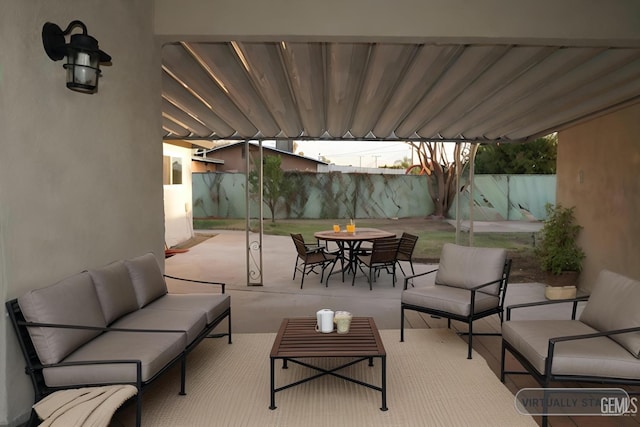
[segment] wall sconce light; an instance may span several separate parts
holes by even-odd
[[[87,93],[97,92],[98,80],[101,73],[99,63],[107,63],[111,61],[111,56],[98,48],[98,41],[94,38],[87,34],[87,29],[84,23],[78,20],[73,20],[64,31],[56,24],[49,22],[45,23],[42,30],[42,36],[44,48],[48,56],[55,61],[61,60],[66,56],[68,61],[63,66],[67,71],[67,87],[72,90]],[[78,26],[82,28],[82,34],[72,34],[69,43],[65,43],[65,36],[70,34],[71,30]]]

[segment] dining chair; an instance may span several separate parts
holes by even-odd
[[[412,261],[412,256],[419,237],[415,235],[405,232],[401,236],[398,250],[397,259],[397,263],[403,275],[406,276],[401,264],[400,261],[408,261],[411,268],[412,275],[416,275]]]
[[[448,243],[443,246],[438,269],[432,270],[405,278],[401,299],[401,321],[400,342],[404,341],[404,328],[405,310],[411,310],[429,314],[434,317],[447,318],[447,327],[451,328],[451,320],[457,320],[468,324],[468,332],[459,335],[468,335],[468,359],[472,359],[473,321],[494,314],[498,314],[501,324],[503,319],[503,307],[512,260],[506,258],[506,250],[501,248],[468,247]],[[415,284],[415,288],[408,289],[408,283],[433,273],[437,273],[431,283]],[[493,333],[475,333],[475,335],[501,335]]]
[[[392,283],[395,288],[396,276],[395,271],[396,260],[400,239],[396,238],[386,238],[382,239],[374,239],[371,252],[366,254],[358,254],[355,261],[357,266],[368,278],[370,290],[372,290],[372,283],[377,273],[383,269],[392,275]],[[357,273],[357,268],[352,279],[352,286],[354,286]],[[369,269],[368,274],[363,270],[363,265]]]
[[[296,273],[300,271],[302,275],[301,286],[302,290],[305,276],[311,273],[317,274],[316,267],[320,268],[320,282],[322,283],[324,277],[324,273],[327,267],[335,265],[338,258],[337,253],[331,253],[326,251],[324,246],[320,245],[306,244],[302,235],[291,233],[292,239],[296,248],[297,253],[296,262],[294,268],[293,280],[295,280]],[[327,282],[325,286],[329,286]]]

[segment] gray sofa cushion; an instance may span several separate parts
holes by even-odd
[[[89,270],[92,279],[99,299],[106,322],[109,324],[124,315],[138,309],[138,305],[136,295],[129,274],[128,270],[121,260],[100,268]]]
[[[53,285],[40,289],[30,291],[18,298],[19,305],[27,321],[33,322],[105,327],[106,323],[98,297],[90,276],[87,271],[64,279]],[[38,356],[42,363],[47,364],[57,363],[86,342],[99,335],[101,331],[35,327],[30,327],[29,332]]]
[[[436,274],[435,283],[464,288],[470,288],[490,282],[501,278],[506,258],[506,250],[501,248],[492,248],[470,247],[462,246],[448,243],[443,246],[438,270]],[[499,288],[499,284],[481,289],[482,291],[497,294]]]
[[[167,293],[167,286],[155,256],[151,253],[146,254],[132,259],[125,260],[124,262],[129,272],[140,309],[141,308]]]
[[[620,345],[606,337],[592,338],[556,343],[552,368],[553,374],[560,375],[598,376],[603,377],[637,379],[640,368],[640,362]],[[545,363],[547,356],[549,338],[556,337],[586,334],[596,332],[595,329],[577,320],[517,320],[504,322],[502,326],[502,333],[503,339],[515,347],[541,374],[545,374]]]
[[[588,301],[580,317],[582,322],[600,331],[604,331],[636,327],[640,327],[640,282],[607,270],[602,270],[598,276]],[[635,357],[640,358],[640,332],[612,335],[611,338],[628,350]]]
[[[147,308],[153,309],[187,310],[200,312],[206,314],[207,324],[210,324],[226,310],[230,308],[230,299],[229,295],[223,294],[198,293],[188,294],[172,294],[166,295],[150,304]]]
[[[174,310],[169,309],[163,310],[152,309],[147,306],[120,319],[111,326],[115,328],[138,329],[165,330],[177,330],[184,331],[187,335],[187,343],[191,344],[204,329],[207,323],[205,313],[200,311]]]
[[[142,380],[146,382],[170,362],[182,353],[186,345],[186,333],[157,333],[115,332],[111,331],[99,336],[80,348],[63,361],[72,362],[102,360],[142,360]],[[110,364],[109,365],[79,366],[48,368],[42,370],[47,386],[66,386],[99,383],[119,383],[136,381],[136,369],[135,364]]]

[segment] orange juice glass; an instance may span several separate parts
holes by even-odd
[[[333,231],[336,233],[340,232],[340,226],[336,224],[334,224],[333,227]]]

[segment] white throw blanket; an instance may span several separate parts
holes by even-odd
[[[57,391],[36,403],[33,407],[39,417],[43,421],[39,426],[64,427],[108,427],[111,419],[116,410],[127,400],[137,394],[137,388],[131,385],[113,385],[98,387],[90,387]]]

